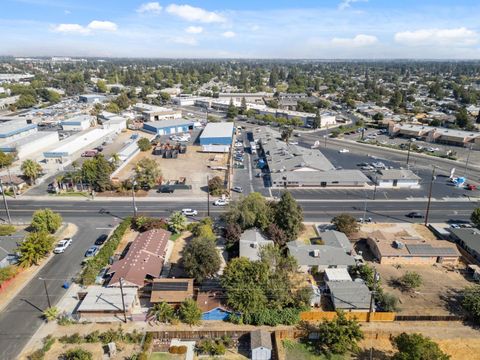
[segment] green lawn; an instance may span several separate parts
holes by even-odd
[[[170,240],[174,241],[178,239],[182,234],[183,233],[176,233],[178,234],[173,234],[170,236]]]
[[[305,360],[345,360],[350,359],[350,357],[341,355],[333,355],[329,357],[322,355],[318,355],[311,351],[311,350],[307,345],[291,340],[284,340],[283,343],[285,349],[286,355],[286,359]]]
[[[86,192],[63,192],[61,193],[56,194],[53,196],[66,197],[89,197],[89,194]]]

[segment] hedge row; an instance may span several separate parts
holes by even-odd
[[[87,262],[80,276],[80,282],[84,285],[89,285],[94,284],[96,276],[97,276],[100,270],[108,264],[110,259],[114,254],[118,246],[126,231],[130,228],[131,224],[131,219],[132,218],[128,217],[121,222],[114,231],[110,237],[99,251],[96,256]]]

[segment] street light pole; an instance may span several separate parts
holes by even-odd
[[[425,217],[425,221],[424,225],[427,226],[428,222],[430,208],[431,202],[432,191],[433,185],[435,178],[435,171],[436,169],[434,165],[433,167],[432,174],[430,183],[428,199],[426,212]]]
[[[472,149],[473,144],[470,144],[469,150],[467,155],[466,164],[465,162],[464,177],[466,178],[467,173],[468,169],[469,160]]]
[[[39,280],[42,280],[44,284],[44,287],[47,299],[48,307],[51,308],[51,303],[49,295],[47,286],[46,281],[47,280],[43,278],[39,278]]]
[[[374,181],[374,185],[373,200],[377,199],[376,198],[377,184],[377,173],[375,173]]]
[[[135,179],[132,184],[132,197],[133,213],[135,218],[137,215],[137,209],[135,195],[135,189],[136,183]]]
[[[209,180],[209,176],[207,176],[207,215],[209,218],[210,214],[210,197]]]
[[[121,294],[122,305],[124,317],[124,322],[127,323],[127,319],[125,303],[123,289],[123,278],[120,278],[119,281],[120,288]]]
[[[6,197],[4,189],[2,180],[0,178],[0,190],[2,193],[4,204],[8,220],[8,223],[11,224],[11,218],[10,214]]]
[[[406,163],[408,166],[409,162],[410,154],[411,149],[412,141],[413,140],[409,139],[409,143],[407,155]]]

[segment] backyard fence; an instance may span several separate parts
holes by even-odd
[[[345,312],[346,319],[355,319],[360,322],[365,322],[369,321],[376,322],[391,322],[396,320],[396,314],[392,312],[371,312],[373,313],[365,312]],[[309,311],[307,312],[302,312],[300,315],[301,320],[306,321],[313,322],[317,322],[325,320],[332,320],[336,318],[337,314],[336,312],[316,311]]]

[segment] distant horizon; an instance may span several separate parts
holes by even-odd
[[[480,25],[478,18],[480,2],[472,0],[404,0],[400,2],[375,0],[298,0],[293,3],[286,0],[245,1],[195,0],[179,3],[165,1],[131,0],[127,1],[113,0],[3,0],[0,18],[0,48],[2,53],[16,57],[51,56],[61,53],[71,57],[129,58],[242,59],[366,60],[393,59],[480,60]]]

